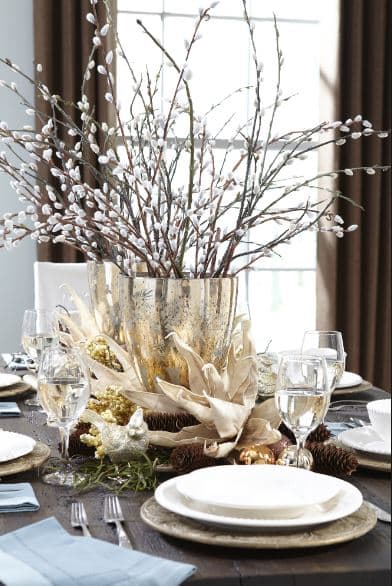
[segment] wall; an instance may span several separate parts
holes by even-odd
[[[20,332],[24,308],[33,307],[33,262],[36,258],[35,244],[30,240],[26,241],[10,253],[0,249],[0,352],[20,350]],[[32,75],[33,71],[33,0],[19,0],[15,1],[0,0],[0,56],[9,58],[20,66],[23,71]],[[0,120],[6,120],[10,126],[17,127],[32,123],[32,119],[24,114],[24,109],[15,98],[14,94],[5,88],[0,88]],[[17,208],[17,200],[16,195],[9,185],[9,179],[4,174],[0,174],[0,214]],[[13,80],[17,81],[19,87],[31,101],[33,97],[32,88],[16,78],[15,74],[9,73],[4,66],[0,63],[0,79]]]

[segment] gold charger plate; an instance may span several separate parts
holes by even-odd
[[[391,472],[391,460],[385,460],[373,458],[371,455],[365,454],[360,453],[355,451],[354,454],[358,461],[358,465],[363,468],[376,471]]]
[[[343,388],[335,389],[332,394],[332,397],[343,395],[356,393],[369,390],[373,388],[373,384],[369,382],[364,380],[361,384],[355,386]]]
[[[358,466],[366,469],[383,472],[391,472],[391,458],[379,456],[368,453],[360,452],[338,441],[339,439],[335,438],[327,442],[333,444],[348,451],[352,452],[358,461]]]
[[[21,457],[7,462],[0,463],[0,477],[11,475],[27,471],[37,467],[44,463],[50,455],[50,447],[41,442],[37,442],[32,452]]]
[[[9,387],[3,388],[5,389],[0,389],[0,400],[4,398],[15,397],[19,396],[24,394],[32,389],[31,385],[28,384],[22,381],[19,383],[17,383]]]
[[[280,533],[269,530],[264,532],[260,531],[244,532],[225,530],[215,526],[206,525],[171,512],[165,509],[158,504],[153,496],[142,505],[140,513],[143,521],[152,528],[166,535],[195,542],[220,546],[256,549],[277,549],[308,548],[332,545],[352,540],[360,537],[372,530],[377,522],[376,512],[370,505],[364,502],[358,511],[344,518],[324,525],[312,526],[307,529],[287,530]]]

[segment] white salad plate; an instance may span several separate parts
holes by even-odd
[[[363,378],[359,375],[351,372],[345,371],[342,376],[342,377],[340,381],[335,387],[336,389],[340,389],[353,387],[358,386],[363,382]]]
[[[249,514],[260,518],[293,518],[301,514],[305,508],[326,503],[335,497],[341,488],[335,478],[292,467],[263,465],[259,466],[238,466],[228,465],[203,468],[177,478],[176,489],[193,509],[227,515]]]
[[[334,499],[327,504],[308,507],[296,518],[290,518],[268,519],[242,515],[242,516],[215,514],[211,512],[203,511],[192,508],[191,504],[177,491],[176,485],[178,478],[173,478],[161,484],[155,491],[155,498],[159,505],[172,512],[207,524],[244,530],[267,528],[283,530],[288,528],[312,526],[334,521],[349,515],[358,510],[363,501],[362,495],[358,489],[347,482],[337,479],[340,485],[340,490]],[[297,487],[291,486],[293,492]]]
[[[9,387],[18,383],[22,380],[21,379],[18,375],[4,373],[0,373],[0,389]]]
[[[7,462],[28,454],[33,451],[33,450],[37,442],[31,437],[18,433],[0,430],[0,463]]]
[[[341,444],[359,451],[385,456],[391,456],[391,446],[382,440],[375,430],[370,426],[364,426],[346,430],[338,434],[338,439]]]

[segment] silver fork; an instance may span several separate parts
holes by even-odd
[[[88,520],[85,508],[82,502],[76,501],[71,503],[71,523],[72,527],[80,527],[82,530],[84,536],[91,537],[91,534],[88,528]]]
[[[133,549],[133,547],[122,525],[124,519],[120,504],[117,496],[107,495],[104,502],[104,521],[107,523],[115,523],[118,538],[118,542],[119,546],[124,548]]]

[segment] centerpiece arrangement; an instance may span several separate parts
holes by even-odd
[[[356,229],[334,213],[334,201],[345,194],[331,189],[327,180],[340,174],[379,173],[389,168],[381,165],[327,171],[310,176],[285,176],[288,167],[329,144],[340,146],[352,140],[388,137],[388,131],[376,129],[359,115],[349,120],[319,123],[310,128],[275,134],[275,124],[279,110],[290,97],[282,94],[281,84],[284,62],[275,18],[276,85],[273,102],[267,104],[263,93],[263,64],[256,53],[255,28],[248,14],[246,0],[242,0],[253,59],[253,85],[236,90],[253,92],[254,108],[250,118],[241,120],[222,157],[216,156],[215,143],[231,119],[215,134],[208,129],[217,110],[230,96],[203,113],[196,112],[192,98],[192,52],[217,3],[201,8],[183,55],[175,58],[139,20],[139,25],[175,73],[171,101],[162,108],[159,90],[161,71],[139,76],[123,49],[109,11],[105,22],[99,20],[96,0],[91,0],[91,11],[86,16],[93,29],[91,55],[85,71],[80,100],[72,105],[46,87],[41,65],[37,64],[36,80],[27,77],[9,58],[0,61],[35,86],[37,100],[33,106],[13,83],[0,81],[0,85],[10,90],[36,120],[38,127],[9,128],[5,121],[0,121],[0,170],[8,175],[24,210],[6,213],[0,221],[0,247],[10,251],[28,236],[39,243],[65,243],[83,252],[89,262],[89,277],[94,316],[73,296],[82,316],[81,327],[63,315],[63,343],[88,350],[94,397],[82,418],[80,442],[95,447],[98,457],[111,456],[114,463],[131,460],[135,445],[127,453],[128,437],[144,452],[148,443],[171,450],[171,460],[179,471],[227,458],[244,462],[273,462],[280,447],[279,417],[270,401],[256,406],[257,386],[255,354],[246,319],[236,317],[237,275],[263,259],[277,253],[295,237],[308,230],[334,233],[339,238]],[[89,103],[85,89],[94,69],[107,80],[105,98],[112,111],[113,122],[96,119],[94,104]],[[128,108],[120,107],[116,96],[113,66],[115,58],[125,60],[132,85]],[[116,51],[105,49],[105,39],[109,34],[117,40]],[[178,182],[179,169],[188,170],[185,185]],[[233,142],[243,140],[242,148],[233,159]],[[342,471],[351,472],[356,463],[344,461]],[[145,408],[146,429],[138,406]],[[50,114],[43,113],[42,103],[50,106]],[[326,439],[324,427],[315,439]],[[44,178],[48,172],[53,179],[49,185]],[[71,106],[78,116],[68,114]],[[131,416],[130,430],[124,430]]]

